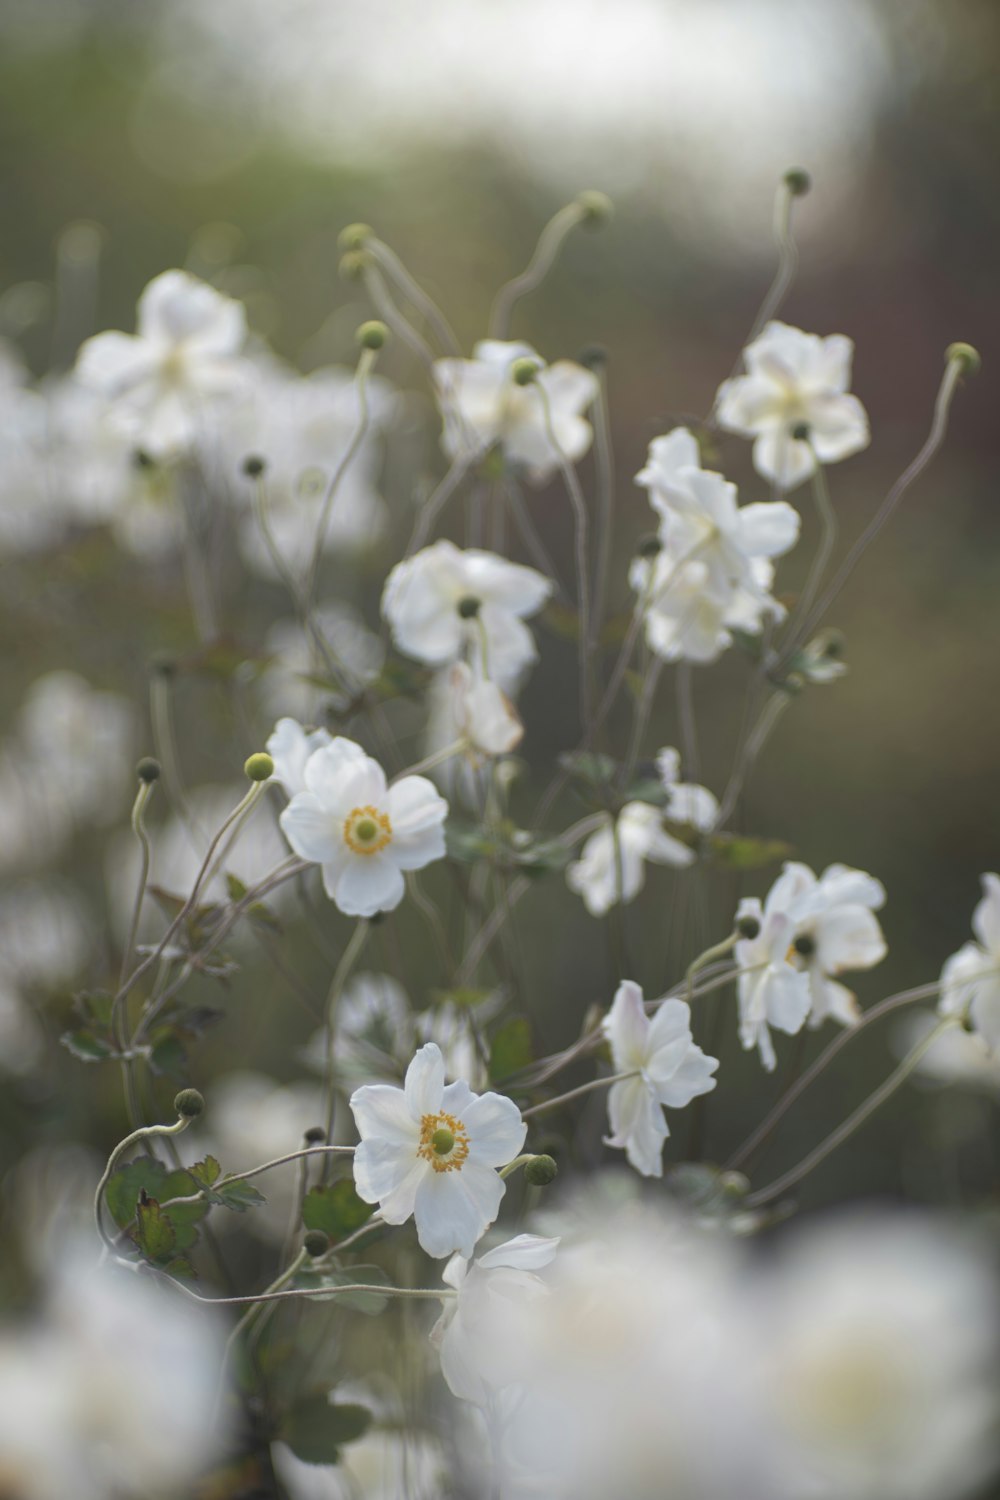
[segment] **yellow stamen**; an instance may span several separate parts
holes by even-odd
[[[343,834],[346,843],[353,852],[364,855],[371,855],[378,852],[392,841],[392,828],[388,815],[369,805],[354,808],[344,821]]]
[[[421,1135],[417,1155],[430,1163],[435,1172],[460,1170],[469,1153],[469,1139],[463,1123],[452,1115],[443,1112],[424,1115],[421,1120]]]

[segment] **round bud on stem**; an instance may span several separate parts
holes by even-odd
[[[344,280],[360,280],[373,263],[372,258],[368,252],[359,249],[350,251],[343,255],[339,264],[339,273]]]
[[[972,345],[962,342],[955,342],[948,346],[945,357],[948,363],[954,362],[959,365],[963,374],[974,375],[978,373],[982,363],[980,354]]]
[[[303,1247],[308,1255],[312,1258],[317,1258],[323,1256],[329,1250],[331,1242],[328,1235],[320,1230],[312,1229],[307,1231],[303,1238]]]
[[[577,195],[576,203],[582,212],[581,223],[589,227],[596,228],[603,227],[613,218],[614,206],[611,199],[600,190],[586,190]]]
[[[653,532],[640,538],[636,550],[638,557],[650,559],[656,557],[662,550],[663,545],[659,537]]]
[[[243,460],[242,471],[247,477],[254,478],[261,476],[264,472],[266,468],[266,462],[264,458],[258,455],[249,455]]]
[[[244,766],[245,775],[253,782],[262,782],[267,780],[274,774],[274,762],[272,757],[265,752],[257,752],[248,757]]]
[[[174,1109],[179,1116],[189,1119],[194,1119],[201,1115],[204,1109],[204,1098],[198,1090],[191,1088],[180,1090],[174,1100]]]
[[[523,387],[534,383],[541,367],[537,361],[527,357],[522,357],[515,360],[511,366],[511,376],[515,384]]]
[[[790,434],[795,441],[805,442],[809,442],[811,437],[811,430],[809,424],[805,422],[799,422],[792,426]]]
[[[161,774],[161,765],[154,757],[142,757],[136,767],[136,773],[139,780],[148,785],[158,780]]]
[[[480,611],[482,602],[479,598],[472,596],[465,596],[458,601],[457,607],[457,611],[460,617],[467,620],[476,618]]]
[[[362,250],[367,242],[372,236],[373,232],[370,226],[361,222],[356,222],[345,227],[338,236],[338,247],[345,252]]]
[[[755,917],[748,914],[739,918],[736,924],[736,931],[740,938],[752,940],[759,936],[760,930],[760,921]]]
[[[805,196],[811,190],[812,182],[810,174],[802,168],[791,168],[784,175],[783,180],[791,195],[797,197]]]
[[[389,337],[389,330],[386,324],[379,320],[369,320],[360,325],[356,333],[356,340],[361,348],[371,350],[379,350],[384,347]]]
[[[557,1164],[551,1156],[546,1154],[532,1156],[530,1161],[525,1164],[524,1173],[526,1182],[532,1186],[545,1187],[552,1183],[558,1174]]]
[[[326,1143],[327,1135],[325,1128],[321,1126],[314,1126],[308,1128],[304,1133],[304,1140],[306,1144],[311,1145]]]

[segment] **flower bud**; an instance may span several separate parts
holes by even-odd
[[[389,331],[387,325],[379,320],[371,320],[363,323],[356,332],[357,343],[364,349],[373,350],[378,350],[384,347],[389,337]]]
[[[345,227],[338,236],[338,246],[343,252],[359,251],[363,249],[366,243],[372,236],[373,232],[370,226],[364,223],[356,222]]]
[[[612,200],[600,190],[586,190],[577,195],[576,203],[582,212],[582,224],[595,228],[603,227],[612,219],[614,212]]]
[[[805,196],[809,192],[812,185],[812,180],[810,174],[802,168],[788,169],[784,175],[783,180],[792,196],[797,197]]]
[[[372,264],[372,257],[365,250],[353,250],[343,255],[339,264],[339,273],[344,280],[360,280],[366,271]]]
[[[959,365],[963,374],[974,375],[978,373],[981,367],[981,357],[979,353],[972,345],[962,342],[955,342],[948,346],[945,357],[948,363],[954,362]]]
[[[161,771],[160,763],[154,757],[144,757],[137,762],[136,773],[139,780],[148,785],[152,784],[160,777]]]
[[[752,940],[760,934],[760,922],[756,917],[749,915],[743,915],[736,923],[736,931],[741,938]]]
[[[540,367],[539,362],[528,357],[522,357],[515,360],[511,366],[511,376],[515,384],[523,387],[531,384],[536,380]]]
[[[476,618],[480,611],[482,602],[479,598],[472,596],[465,596],[458,601],[457,607],[457,611],[460,617],[465,620]]]
[[[307,1231],[303,1238],[303,1247],[308,1255],[312,1258],[320,1257],[328,1251],[331,1243],[328,1235],[320,1230],[312,1229]]]
[[[644,558],[652,558],[657,556],[662,550],[663,545],[659,537],[654,533],[649,533],[640,538],[636,550],[638,556]]]
[[[242,471],[247,477],[254,478],[261,476],[264,472],[266,468],[266,462],[264,458],[258,455],[248,455],[244,460],[242,466]]]
[[[265,752],[257,752],[248,757],[244,766],[245,773],[252,782],[262,782],[267,780],[274,774],[274,762],[272,757]]]
[[[542,1187],[547,1186],[553,1182],[558,1174],[558,1168],[556,1162],[550,1155],[542,1154],[533,1156],[525,1165],[524,1172],[526,1182],[533,1186]]]
[[[585,346],[579,355],[578,362],[583,366],[592,370],[600,368],[607,364],[609,358],[607,349],[603,346],[598,344]]]
[[[308,1127],[304,1133],[304,1141],[310,1145],[325,1143],[327,1138],[327,1134],[325,1128],[321,1126]]]
[[[174,1098],[174,1109],[179,1116],[190,1119],[194,1119],[201,1115],[204,1109],[204,1100],[202,1095],[198,1090],[191,1088],[181,1090]]]

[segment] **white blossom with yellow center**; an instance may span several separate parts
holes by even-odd
[[[353,742],[338,737],[309,755],[301,772],[303,790],[297,791],[280,817],[281,826],[293,850],[303,858],[320,864],[326,892],[344,914],[365,917],[396,908],[405,892],[404,871],[420,868],[445,854],[444,822],[449,807],[429,779],[406,775],[389,787],[382,768]]]
[[[476,1096],[464,1080],[445,1085],[444,1058],[436,1043],[427,1043],[417,1051],[407,1070],[403,1089],[389,1085],[368,1085],[356,1090],[349,1101],[361,1139],[354,1156],[355,1185],[362,1200],[379,1205],[384,1221],[399,1225],[413,1215],[420,1245],[429,1254],[439,1258],[456,1252],[471,1259],[477,1242],[496,1218],[506,1185],[496,1170],[518,1156],[527,1130],[514,1101],[492,1092]]]

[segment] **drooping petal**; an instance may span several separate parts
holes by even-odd
[[[641,1078],[620,1081],[609,1090],[608,1106],[612,1135],[606,1139],[606,1144],[625,1148],[627,1160],[643,1176],[662,1177],[662,1146],[669,1132],[662,1110],[655,1100],[649,1088]]]
[[[525,1271],[534,1271],[551,1263],[555,1256],[560,1242],[559,1237],[549,1238],[526,1233],[514,1237],[478,1258],[478,1265],[484,1269],[507,1268]]]
[[[782,426],[765,430],[755,440],[753,450],[753,465],[761,476],[770,480],[781,489],[793,489],[810,477],[814,471],[816,461],[809,443],[792,438],[787,427]]]
[[[302,858],[319,864],[328,863],[340,872],[346,853],[340,821],[332,816],[320,803],[316,796],[307,790],[295,795],[279,817],[279,824],[292,850]]]
[[[615,1071],[623,1071],[642,1068],[647,1060],[650,1048],[650,1021],[645,1012],[642,989],[634,981],[624,980],[618,987],[610,1010],[602,1023],[602,1029],[610,1044]]]
[[[974,911],[972,921],[973,930],[987,952],[1000,958],[1000,876],[993,873],[983,874],[982,883],[984,894]]]
[[[816,924],[816,957],[820,968],[827,974],[872,967],[886,957],[887,947],[878,920],[872,911],[866,907],[855,905],[836,907],[821,915]]]
[[[713,1076],[719,1066],[718,1060],[708,1056],[698,1047],[692,1043],[687,1049],[682,1060],[670,1076],[656,1082],[656,1097],[661,1105],[671,1108],[683,1108],[694,1098],[714,1090],[717,1081]]]
[[[470,1259],[474,1254],[476,1244],[497,1216],[506,1185],[494,1170],[469,1159],[457,1170],[437,1172],[430,1168],[417,1187],[414,1214],[419,1242],[427,1254],[439,1259],[456,1251]]]
[[[346,916],[370,917],[381,911],[392,911],[401,901],[405,893],[405,884],[402,873],[387,849],[370,855],[353,855],[348,858],[339,873],[332,891],[324,868],[324,886],[336,905]]]
[[[798,539],[801,521],[798,511],[785,501],[751,503],[741,507],[738,513],[738,534],[742,549],[748,556],[778,557],[789,551]]]

